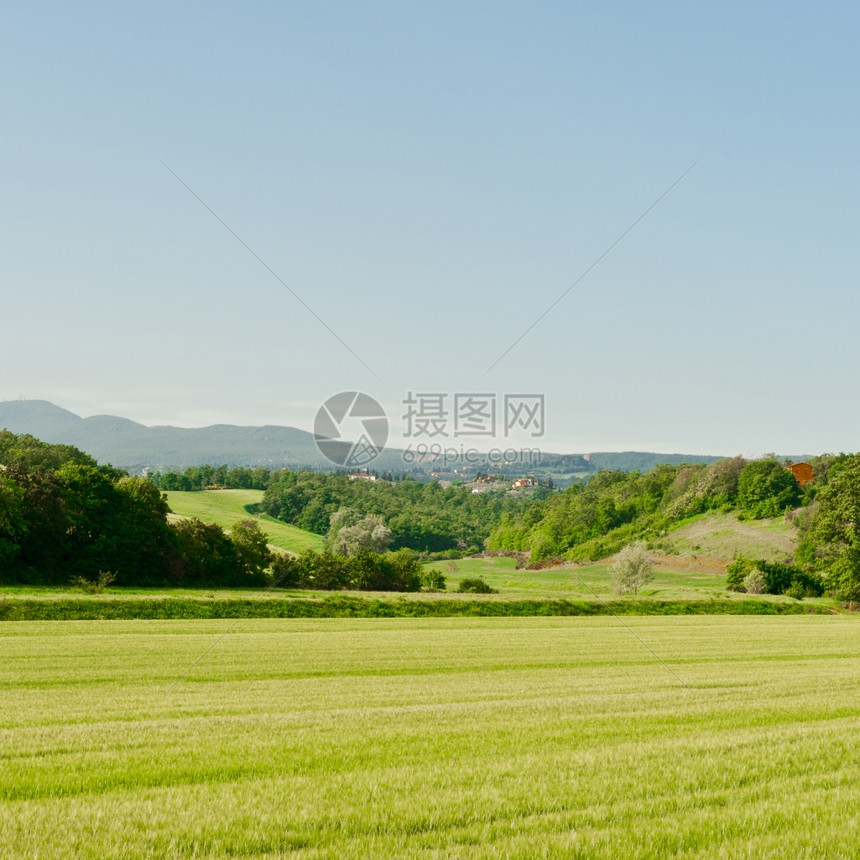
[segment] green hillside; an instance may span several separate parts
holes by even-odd
[[[195,517],[206,522],[214,523],[229,531],[237,522],[250,518],[255,508],[263,499],[263,491],[234,489],[191,492],[173,491],[166,493],[171,510],[174,514],[184,517]],[[319,548],[322,541],[321,537],[292,525],[277,521],[267,515],[257,516],[253,514],[266,534],[271,544],[285,550],[296,553]]]
[[[677,528],[669,531],[660,548],[673,555],[684,556],[703,556],[729,560],[737,555],[743,555],[777,561],[792,556],[796,547],[799,530],[782,516],[757,520],[739,520],[735,512],[710,512],[696,517]]]

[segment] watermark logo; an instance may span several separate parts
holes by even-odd
[[[326,400],[318,410],[314,423],[314,435],[317,447],[321,454],[336,465],[348,468],[358,468],[365,467],[376,459],[384,449],[389,433],[389,423],[384,408],[372,397],[362,392],[349,391],[336,394]]]
[[[488,465],[539,464],[542,456],[539,449],[486,448],[487,440],[525,434],[533,438],[542,437],[545,431],[545,399],[543,394],[498,394],[490,392],[409,392],[401,402],[402,443],[400,452],[404,465],[425,464],[444,470],[455,464],[477,466],[483,463]],[[314,423],[314,434],[318,449],[332,464],[351,469],[364,469],[382,454],[389,435],[389,422],[384,409],[374,398],[361,392],[347,391],[332,396],[319,408]],[[482,450],[468,446],[481,445]]]
[[[448,394],[437,392],[408,393],[402,404],[406,408],[402,418],[405,424],[404,438],[454,437],[495,438],[498,434],[499,424],[498,417],[501,413],[504,434],[507,438],[512,432],[524,431],[534,438],[544,436],[545,424],[545,399],[543,394],[505,394],[501,399],[494,393],[481,392]]]

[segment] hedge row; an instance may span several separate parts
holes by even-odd
[[[523,600],[385,600],[346,596],[331,596],[320,600],[267,598],[259,599],[134,598],[122,599],[103,599],[83,598],[47,600],[42,599],[10,598],[0,600],[0,621],[162,619],[276,618],[505,616],[710,615],[749,615],[828,614],[828,609],[798,602],[773,602],[759,599],[666,601],[652,600],[615,601]]]

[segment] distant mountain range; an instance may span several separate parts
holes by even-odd
[[[136,473],[146,467],[161,470],[207,464],[223,464],[277,468],[301,466],[323,468],[331,465],[317,450],[313,434],[296,428],[281,426],[247,427],[231,425],[216,425],[193,429],[168,426],[149,427],[121,417],[102,415],[84,418],[44,400],[0,401],[0,426],[17,434],[28,433],[46,442],[73,445],[99,460]]]
[[[216,425],[200,428],[181,428],[170,426],[149,427],[122,417],[103,415],[84,418],[44,400],[0,401],[0,428],[19,434],[28,433],[46,442],[72,445],[90,454],[98,460],[137,473],[146,468],[162,471],[206,464],[217,465],[224,464],[249,467],[333,469],[332,463],[319,453],[312,433],[292,427],[271,425],[259,427]],[[706,455],[661,454],[646,452],[599,452],[586,455],[543,453],[543,463],[536,471],[547,474],[581,476],[603,469],[639,470],[645,473],[661,463],[708,463],[720,458]],[[370,467],[379,471],[404,472],[404,462],[399,452],[386,450]],[[414,471],[430,472],[435,466],[428,462],[421,468],[409,467]]]

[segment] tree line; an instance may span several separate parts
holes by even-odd
[[[194,520],[169,521],[167,501],[157,486],[147,478],[131,476],[109,466],[99,466],[93,458],[71,446],[51,445],[30,436],[0,431],[0,582],[64,584],[77,577],[94,581],[108,572],[117,585],[210,585],[253,586],[263,584],[270,557],[266,539],[254,521],[240,524],[228,535],[218,526]]]
[[[349,480],[348,476],[305,471],[275,473],[265,492],[261,507],[269,515],[318,534],[326,534],[331,524],[331,517],[345,507],[363,516],[380,516],[391,533],[390,545],[394,549],[406,548],[421,552],[455,551],[463,554],[482,552],[485,541],[505,513],[514,514],[527,508],[528,499],[514,497],[504,492],[472,493],[469,488],[455,485],[444,487],[437,482],[422,483],[410,478],[396,482]]]

